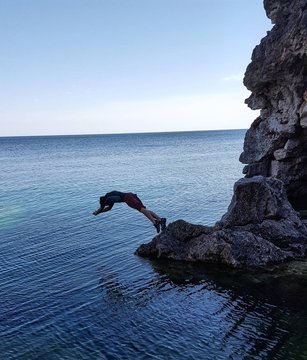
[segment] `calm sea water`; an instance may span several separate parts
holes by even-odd
[[[205,266],[151,261],[134,256],[134,252],[140,244],[152,240],[156,230],[143,215],[123,204],[116,204],[111,212],[95,217],[90,214],[98,207],[98,197],[111,190],[136,192],[147,207],[171,221],[181,218],[191,222],[212,225],[224,214],[230,201],[234,182],[241,177],[242,165],[237,161],[243,145],[244,131],[214,131],[177,133],[89,136],[0,138],[0,299],[0,359],[6,359],[270,359],[307,359],[307,266],[304,262],[258,271],[237,271],[210,265]]]

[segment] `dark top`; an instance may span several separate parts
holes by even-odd
[[[104,208],[106,206],[110,206],[108,207],[112,208],[115,202],[116,203],[124,202],[124,199],[125,193],[117,191],[112,191],[108,193],[107,193],[102,197],[100,199],[100,204],[101,208]]]

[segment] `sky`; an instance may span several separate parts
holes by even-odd
[[[250,94],[242,82],[244,73],[250,61],[253,49],[272,27],[263,8],[262,0],[4,0],[0,0],[0,136],[125,133],[228,129],[248,128],[258,113],[249,109],[243,102]]]

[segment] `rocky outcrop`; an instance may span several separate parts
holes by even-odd
[[[256,175],[272,176],[282,180],[285,184],[289,199],[296,209],[304,209],[307,205],[307,132],[306,101],[304,104],[304,92],[307,88],[307,0],[263,0],[267,15],[274,25],[272,29],[254,50],[252,56],[252,61],[247,68],[243,84],[253,93],[246,101],[249,107],[253,109],[260,109],[260,115],[254,122],[246,134],[243,152],[240,157],[240,161],[248,165],[244,167],[244,173],[249,177]]]
[[[243,172],[247,176],[235,184],[233,198],[227,212],[218,223],[211,227],[189,224],[182,220],[170,224],[164,232],[156,237],[148,244],[141,245],[137,251],[137,255],[178,260],[223,263],[234,267],[253,266],[263,266],[268,264],[307,257],[307,228],[297,212],[306,213],[307,207],[307,0],[264,0],[264,5],[268,16],[275,25],[267,35],[253,51],[252,60],[245,73],[244,84],[252,93],[246,101],[251,109],[260,109],[260,116],[255,120],[246,134],[243,152],[240,157],[240,161],[246,164]]]
[[[182,219],[170,224],[163,233],[157,236],[148,244],[141,245],[136,252],[137,255],[148,257],[163,258],[185,261],[197,261],[217,263],[222,263],[233,267],[256,266],[263,266],[274,263],[305,257],[307,253],[307,228],[304,224],[287,199],[286,193],[282,182],[276,179],[257,176],[257,177],[240,179],[234,186],[234,194],[228,210],[221,220],[212,227],[189,224]]]

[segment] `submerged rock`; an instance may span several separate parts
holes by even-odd
[[[302,258],[307,254],[307,228],[289,202],[282,182],[276,179],[257,176],[256,177],[240,179],[234,186],[234,194],[227,213],[212,227],[190,224],[182,220],[176,221],[168,225],[165,231],[153,239],[150,243],[141,245],[137,250],[135,254],[146,257],[165,258],[183,261],[198,261],[227,264],[233,267],[260,266]]]

